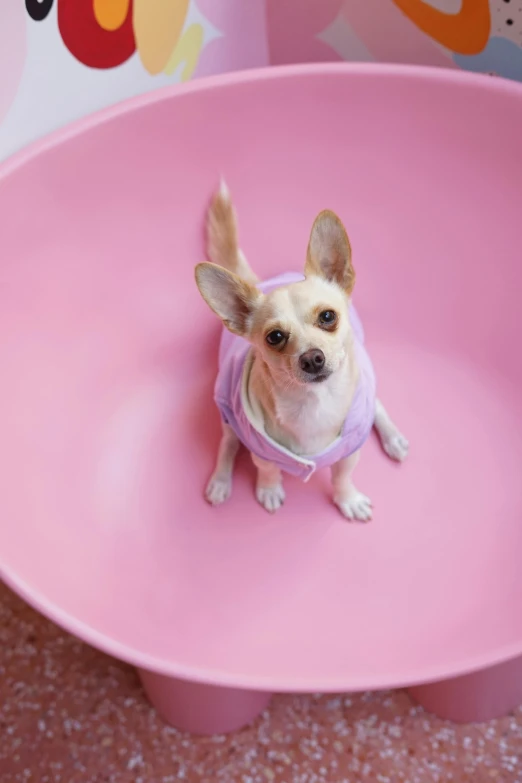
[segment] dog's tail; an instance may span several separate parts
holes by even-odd
[[[218,192],[212,198],[207,217],[207,254],[210,261],[236,274],[246,280],[253,282],[257,280],[238,244],[238,232],[236,215],[226,183],[222,178]]]

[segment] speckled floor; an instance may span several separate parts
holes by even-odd
[[[479,783],[522,783],[522,708],[509,717],[477,727],[458,727],[428,716],[401,692],[335,696],[282,696],[275,698],[271,708],[252,726],[232,736],[194,739],[165,726],[147,703],[132,669],[85,646],[32,611],[0,584],[0,783],[19,781],[43,783],[172,783],[176,781],[258,783],[356,783],[361,780],[380,783],[445,781]]]

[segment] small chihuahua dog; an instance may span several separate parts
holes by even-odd
[[[202,297],[226,327],[221,338],[215,400],[222,416],[223,430],[215,469],[206,489],[206,499],[213,505],[222,504],[231,494],[234,461],[241,442],[250,451],[257,470],[256,498],[268,512],[275,512],[285,501],[282,472],[287,472],[307,480],[317,468],[331,466],[334,502],[346,519],[368,521],[372,515],[371,500],[355,488],[352,477],[363,444],[374,426],[385,451],[393,460],[402,461],[408,454],[408,443],[375,395],[375,375],[364,345],[363,329],[351,300],[355,279],[350,242],[340,218],[327,209],[316,217],[309,240],[304,275],[290,273],[259,283],[239,246],[236,216],[227,186],[222,182],[208,212],[208,257],[212,263],[200,263],[196,268],[196,281]]]

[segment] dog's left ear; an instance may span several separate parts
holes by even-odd
[[[305,270],[305,276],[317,276],[322,277],[329,281],[337,283],[349,296],[352,292],[355,282],[355,272],[352,265],[351,256],[351,246],[343,223],[335,213],[329,210],[324,210],[316,218],[313,225],[308,246]]]

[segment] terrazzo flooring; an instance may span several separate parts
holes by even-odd
[[[504,719],[478,726],[455,726],[427,715],[402,692],[349,695],[278,696],[254,725],[228,737],[192,738],[164,725],[145,699],[133,669],[85,646],[37,614],[0,584],[0,783],[174,783],[178,781],[252,783],[396,783],[427,783],[443,781],[479,783],[522,783],[522,708]]]

